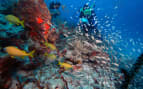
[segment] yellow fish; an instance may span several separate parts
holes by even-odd
[[[67,69],[71,69],[72,67],[72,65],[67,63],[62,62],[64,63],[60,62],[59,63],[60,66],[65,68],[67,71]]]
[[[50,48],[52,50],[56,50],[56,46],[50,43],[45,42],[45,46]]]
[[[44,56],[46,56],[51,59],[52,59],[52,60],[57,58],[55,54],[51,54],[45,53]]]
[[[19,21],[21,20],[17,17],[13,15],[9,15],[5,16],[5,19],[11,23],[14,24],[18,25],[21,24],[21,25],[24,29],[24,21]]]
[[[9,46],[5,48],[5,50],[10,56],[19,57],[23,57],[28,56],[33,57],[33,53],[36,51],[34,49],[32,52],[28,53],[27,53],[24,51],[17,48],[13,46]]]

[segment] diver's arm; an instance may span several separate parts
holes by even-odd
[[[95,0],[91,6],[91,8],[95,8]]]

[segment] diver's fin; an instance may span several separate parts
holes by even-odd
[[[25,27],[24,24],[24,20],[20,22],[21,26],[24,28]]]
[[[33,58],[34,56],[33,55],[35,52],[35,50],[31,51],[31,53],[30,51],[29,56]]]

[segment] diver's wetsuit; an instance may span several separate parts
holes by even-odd
[[[84,23],[80,23],[81,28],[83,32],[88,33],[88,34],[96,36],[98,33],[99,35],[99,31],[97,30],[97,26],[96,15],[94,9],[90,8],[88,5],[84,5],[84,6],[81,11],[80,14],[80,16],[78,17],[82,18],[86,18],[88,21],[88,23],[82,22]],[[88,14],[86,14],[83,12],[88,9],[89,10],[90,10]],[[88,28],[88,32],[87,30]],[[86,9],[86,8],[87,8],[87,9]]]

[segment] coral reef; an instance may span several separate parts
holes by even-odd
[[[13,59],[9,57],[3,57],[5,58],[0,58],[0,81],[1,79],[0,84],[1,89],[8,89],[12,83],[12,77],[15,72],[16,70],[17,72],[17,70],[20,66],[22,62],[19,61],[15,59]]]
[[[122,81],[127,77],[122,74],[119,69],[119,64],[117,64],[117,58],[108,53],[111,50],[108,50],[108,44],[103,40],[89,36],[79,32],[77,28],[68,28],[63,24],[57,28],[51,23],[51,17],[50,13],[43,0],[19,0],[19,1],[15,10],[14,13],[20,20],[24,20],[25,27],[20,26],[9,23],[5,18],[5,14],[0,14],[0,73],[0,88],[3,89],[118,89],[122,83]],[[15,46],[20,49],[25,51],[23,53],[28,53],[33,50],[36,52],[30,57],[28,56],[23,58],[17,57],[13,57],[7,53],[5,53],[5,46]],[[60,62],[70,65],[72,68],[67,70],[64,66],[60,66]],[[134,67],[133,70],[138,68]]]
[[[19,35],[20,33],[20,32],[24,31],[24,28],[21,26],[17,26],[13,24],[9,24],[11,23],[9,22],[5,19],[5,15],[4,14],[0,14],[0,38],[9,38],[13,36]]]
[[[56,65],[56,61],[52,61],[51,62],[49,58],[43,58],[43,60],[48,60],[43,63],[43,61],[41,66],[39,66],[40,64],[34,65],[38,67],[36,70],[30,69],[31,66],[26,65],[17,72],[17,77],[12,80],[13,82],[10,88],[14,88],[16,87],[20,89],[29,89],[33,88],[44,89],[42,88],[51,89],[55,89],[57,88],[62,89],[66,88],[67,89],[78,89],[82,88],[86,89],[99,89],[106,88],[115,89],[118,87],[117,86],[121,85],[121,81],[123,81],[123,74],[119,72],[118,64],[114,63],[111,59],[107,53],[103,52],[103,49],[101,49],[101,45],[97,43],[92,43],[88,42],[87,38],[83,36],[77,38],[76,39],[77,35],[74,35],[74,37],[72,37],[74,33],[70,34],[68,34],[69,38],[64,41],[63,40],[60,44],[56,43],[57,47],[59,48],[64,45],[66,45],[61,49],[63,50],[59,50],[61,55],[58,60],[60,60],[73,65],[73,69],[69,70],[66,70]],[[39,59],[42,60],[42,58]]]

